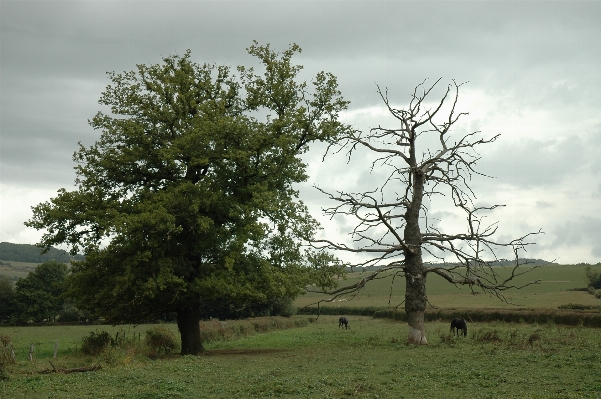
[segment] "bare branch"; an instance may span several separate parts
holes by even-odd
[[[483,145],[494,143],[500,135],[487,138],[480,137],[480,131],[463,134],[454,139],[454,126],[469,113],[458,111],[459,90],[464,83],[453,81],[439,99],[429,108],[429,97],[439,80],[428,86],[425,80],[416,86],[407,107],[398,109],[390,105],[387,89],[383,91],[378,85],[377,91],[389,112],[398,122],[399,126],[371,128],[368,132],[349,131],[338,144],[346,149],[349,162],[357,148],[366,148],[376,155],[370,169],[386,170],[387,177],[373,190],[360,193],[339,192],[331,194],[321,189],[336,205],[322,210],[324,215],[350,217],[357,223],[350,233],[353,245],[338,244],[326,239],[314,241],[313,245],[331,250],[365,255],[355,266],[379,266],[383,267],[354,284],[329,292],[332,298],[356,292],[368,282],[393,269],[402,272],[406,281],[406,294],[405,307],[412,327],[409,341],[423,343],[425,336],[412,335],[418,330],[423,332],[423,318],[410,316],[424,311],[427,301],[425,286],[426,274],[435,273],[454,285],[468,285],[470,289],[479,288],[504,300],[503,292],[509,289],[518,289],[537,282],[515,283],[517,279],[535,268],[523,264],[518,255],[535,243],[527,241],[531,236],[542,232],[527,234],[509,242],[499,242],[494,239],[498,226],[497,222],[487,223],[486,215],[504,205],[477,206],[471,184],[473,175],[486,176],[476,170],[475,166],[480,159],[478,148]],[[465,232],[447,233],[430,223],[424,199],[446,198],[465,215]],[[496,252],[511,249],[516,260],[511,270],[499,267]],[[428,254],[440,263],[434,264],[423,263],[422,253]],[[427,136],[432,138],[425,142],[432,147],[419,148]]]

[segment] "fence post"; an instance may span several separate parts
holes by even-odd
[[[31,344],[29,354],[29,360],[30,362],[33,361],[34,348],[34,344]]]

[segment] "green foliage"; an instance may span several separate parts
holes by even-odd
[[[291,317],[297,313],[297,309],[292,298],[288,297],[284,297],[276,299],[273,304],[269,315],[276,316]]]
[[[576,304],[570,303],[568,304],[562,305],[557,308],[561,309],[582,310],[592,310],[601,311],[601,305],[594,306],[590,305]]]
[[[82,337],[82,344],[81,349],[82,353],[87,355],[96,356],[100,354],[111,345],[113,341],[111,337],[107,331],[103,331],[99,333],[92,332],[86,337]]]
[[[233,320],[245,318],[267,316],[280,316],[289,317],[295,314],[297,310],[293,299],[289,297],[280,297],[278,298],[268,298],[260,302],[251,300],[243,302],[241,301],[222,300],[208,301],[203,302],[201,306],[201,319],[207,319],[214,318],[222,320]]]
[[[7,369],[9,365],[15,363],[14,352],[14,347],[11,341],[11,337],[8,335],[4,335],[0,334],[0,381],[8,379]]]
[[[43,249],[34,245],[26,244],[17,244],[5,242],[0,242],[0,259],[7,261],[12,261],[36,263],[41,263],[53,260],[64,263],[70,262],[70,257],[67,251],[54,248],[49,248],[47,252],[43,253]]]
[[[111,109],[111,114],[98,113],[89,123],[101,133],[100,139],[89,148],[82,146],[75,155],[77,178],[75,191],[60,190],[58,196],[35,207],[27,226],[46,230],[41,244],[47,247],[61,243],[69,245],[74,253],[83,248],[87,259],[75,263],[69,279],[69,294],[79,307],[101,315],[113,322],[155,319],[169,312],[176,312],[184,325],[193,326],[200,317],[202,303],[216,301],[235,304],[268,303],[277,298],[297,296],[305,285],[333,286],[343,268],[333,257],[302,249],[301,242],[312,237],[318,227],[292,185],[307,179],[301,156],[313,141],[332,141],[348,127],[338,122],[338,114],[348,106],[339,94],[335,76],[321,72],[314,78],[312,91],[297,76],[302,67],[292,64],[291,57],[301,49],[295,45],[280,54],[256,43],[247,50],[260,61],[263,73],[258,75],[253,68],[238,67],[239,78],[232,74],[229,67],[193,63],[190,55],[165,57],[162,64],[139,65],[136,71],[109,74],[111,83],[101,95],[100,103]]]
[[[80,322],[86,320],[86,314],[78,309],[71,303],[65,302],[63,305],[63,307],[58,315],[58,321],[62,323],[71,323]]]
[[[15,294],[13,286],[11,280],[4,276],[0,276],[0,323],[4,323],[9,321],[13,313],[14,301]]]
[[[15,287],[14,304],[12,311],[12,318],[16,321],[21,323],[30,321],[39,322],[46,320],[52,320],[59,314],[62,309],[64,300],[62,296],[65,290],[65,281],[67,274],[67,268],[66,264],[55,261],[49,261],[40,265],[32,272],[25,277],[18,280]]]
[[[173,331],[163,326],[159,325],[146,331],[145,343],[148,349],[150,358],[155,358],[164,355],[168,355],[178,348],[178,344],[176,340],[176,337]]]
[[[585,274],[588,282],[588,287],[590,288],[591,287],[596,290],[601,289],[601,274],[597,271],[593,271],[591,267],[592,266],[587,266],[585,270]],[[594,294],[594,291],[590,293]]]

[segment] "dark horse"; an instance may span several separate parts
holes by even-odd
[[[453,319],[451,323],[451,327],[450,330],[454,336],[456,332],[457,336],[461,335],[460,334],[460,330],[462,331],[464,336],[467,336],[467,324],[465,320],[463,319]]]
[[[339,328],[340,328],[344,325],[347,330],[348,328],[348,321],[346,317],[340,317],[339,320]]]

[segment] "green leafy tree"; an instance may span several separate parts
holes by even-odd
[[[20,322],[27,322],[31,320],[35,322],[41,322],[45,320],[53,320],[61,311],[63,307],[63,300],[62,296],[65,290],[65,281],[67,274],[67,265],[53,260],[44,263],[38,266],[24,278],[19,279],[16,284],[14,295],[14,302],[12,311],[14,320]]]
[[[14,290],[13,285],[9,278],[4,276],[0,276],[0,323],[8,322],[12,315],[14,303]]]
[[[588,287],[591,287],[595,289],[601,289],[601,275],[598,271],[593,271],[590,265],[585,268],[585,273],[588,283]]]
[[[343,270],[330,255],[302,249],[301,242],[312,237],[317,227],[292,184],[306,180],[305,165],[300,158],[311,142],[333,140],[349,128],[338,121],[338,113],[348,105],[341,97],[333,74],[319,72],[312,82],[312,87],[296,78],[302,67],[291,63],[291,57],[302,50],[295,44],[280,54],[256,43],[247,50],[261,62],[262,74],[257,74],[253,68],[238,67],[238,77],[228,67],[193,63],[190,55],[165,57],[160,65],[138,65],[135,71],[109,75],[112,82],[101,95],[100,103],[111,108],[111,114],[98,113],[89,123],[103,134],[89,149],[83,146],[74,155],[77,175],[75,191],[60,190],[58,196],[33,208],[33,217],[26,225],[46,230],[41,245],[68,244],[74,253],[83,247],[86,260],[76,263],[69,279],[70,293],[79,309],[87,309],[114,322],[148,320],[175,311],[182,342],[181,354],[200,354],[203,350],[199,326],[202,303],[237,303],[268,302],[272,298],[295,297],[310,283],[323,287],[336,285],[334,276]]]

